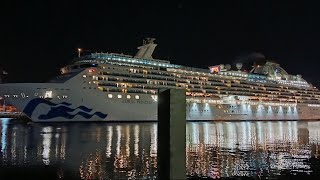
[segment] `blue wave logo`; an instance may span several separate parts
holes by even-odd
[[[87,119],[89,119],[95,115],[102,119],[106,118],[108,114],[105,114],[101,112],[96,112],[92,114],[88,114],[93,110],[84,106],[80,106],[74,109],[67,106],[71,106],[72,104],[66,102],[62,102],[57,104],[51,102],[44,99],[39,98],[35,98],[30,101],[24,109],[23,112],[29,117],[31,117],[33,113],[37,106],[41,104],[45,104],[49,106],[51,106],[50,110],[47,114],[43,114],[38,117],[38,119],[45,120],[46,120],[58,117],[62,117],[68,119],[72,119],[77,115],[79,115]],[[69,114],[72,112],[76,110],[78,109],[82,110],[80,111],[75,114]]]

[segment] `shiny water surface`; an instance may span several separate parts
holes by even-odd
[[[28,175],[35,178],[43,176],[54,179],[156,179],[157,175],[157,123],[121,123],[117,124],[101,123],[77,123],[49,124],[29,123],[7,119],[0,119],[0,179],[14,177],[19,173]],[[214,179],[232,177],[250,177],[255,178],[287,176],[297,176],[301,174],[308,176],[316,173],[320,169],[320,165],[318,160],[320,152],[320,122],[276,121],[268,122],[205,122],[199,123],[195,122],[187,123],[186,136],[186,167],[188,177],[208,177]]]

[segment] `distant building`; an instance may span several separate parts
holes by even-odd
[[[18,112],[18,110],[16,109],[17,108],[11,105],[6,103],[4,99],[0,96],[0,112]]]

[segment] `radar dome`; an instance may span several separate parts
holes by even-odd
[[[228,71],[229,70],[231,69],[231,65],[230,64],[226,64],[225,67]]]
[[[236,68],[240,71],[243,65],[242,63],[236,63]]]

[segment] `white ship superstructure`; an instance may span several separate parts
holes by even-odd
[[[212,66],[207,69],[196,68],[173,64],[165,60],[152,59],[152,54],[156,46],[153,38],[147,38],[135,56],[112,53],[94,53],[80,57],[72,64],[61,69],[61,74],[48,83],[29,83],[1,84],[0,95],[34,121],[40,122],[57,121],[157,121],[157,104],[158,98],[157,93],[159,88],[173,88],[186,89],[187,107],[186,105],[187,120],[300,120],[315,120],[320,119],[320,91],[306,81],[299,75],[290,75],[276,62],[268,61],[262,65],[257,65],[249,72],[243,71],[241,62],[236,65],[236,70],[231,70],[230,65],[220,65]]]

